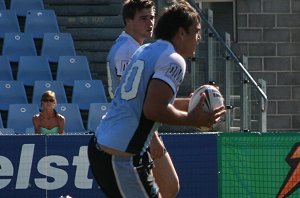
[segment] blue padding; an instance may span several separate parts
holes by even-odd
[[[169,134],[171,135],[162,135],[162,138],[167,149],[172,159],[178,174],[180,183],[180,191],[177,198],[194,197],[207,197],[212,198],[217,197],[218,193],[217,178],[218,180],[217,159],[217,134],[185,134],[175,135]]]

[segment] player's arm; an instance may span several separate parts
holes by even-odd
[[[183,111],[188,111],[188,109],[190,98],[176,98],[174,102],[174,104],[175,108],[176,108]]]
[[[195,109],[189,113],[176,108],[174,105],[170,104],[170,100],[171,102],[173,97],[173,92],[169,85],[163,81],[156,79],[152,79],[150,82],[144,104],[143,110],[145,115],[148,119],[167,124],[176,125],[186,125],[198,127],[205,126],[209,127],[217,121],[225,112],[223,107],[221,107],[212,112],[207,112],[203,111],[202,106],[204,102],[205,95],[203,94],[199,103]]]

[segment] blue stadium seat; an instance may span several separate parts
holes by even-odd
[[[60,56],[59,59],[57,69],[56,80],[61,81],[66,86],[73,86],[75,80],[92,80],[92,78],[88,61],[86,57],[87,56]]]
[[[56,95],[57,103],[68,103],[67,100],[66,93],[63,85],[62,82],[58,81],[35,81],[33,88],[32,104],[33,103],[41,105],[41,97],[44,92],[48,90],[54,91]]]
[[[12,104],[23,104],[28,103],[27,97],[24,85],[22,82],[18,81],[0,81],[0,110],[6,111],[9,109],[9,105]]]
[[[0,128],[4,128],[3,122],[1,114],[1,111],[0,113]]]
[[[18,81],[22,81],[26,86],[33,86],[35,81],[39,80],[52,81],[52,75],[49,62],[48,62],[46,58],[42,56],[21,56],[19,61],[17,75],[17,79]]]
[[[102,119],[102,117],[107,111],[107,110],[111,104],[112,103],[91,103],[89,109],[88,115],[87,128],[90,131],[95,132]]]
[[[4,36],[2,55],[7,56],[10,62],[18,62],[21,55],[22,56],[36,56],[37,54],[36,48],[35,45],[34,40],[31,34],[21,33],[6,33]]]
[[[46,57],[47,58],[49,62],[53,62],[57,63],[59,59],[59,56],[75,56],[76,54],[75,48],[74,44],[73,39],[70,33],[45,33],[43,39],[42,44],[41,55]]]
[[[6,5],[5,0],[0,0],[0,10],[6,10]]]
[[[25,131],[26,134],[35,134],[35,132],[34,127],[28,127],[30,128],[26,128]]]
[[[11,66],[9,60],[4,56],[0,56],[0,81],[8,81],[13,80],[13,76]]]
[[[39,39],[43,38],[45,32],[57,33],[59,32],[59,28],[56,15],[54,11],[49,9],[45,9],[43,10],[30,10],[28,11],[26,16],[24,32],[32,34],[33,38],[37,38]]]
[[[76,104],[64,103],[66,104],[57,104],[55,108],[57,112],[65,117],[65,133],[85,133],[86,131],[86,129],[84,127],[80,111],[78,105]]]
[[[8,111],[7,124],[7,128],[12,128],[15,132],[16,133],[24,134],[25,133],[27,128],[33,127],[32,119],[33,115],[37,114],[39,112],[39,108],[37,104],[10,104],[9,107]]]
[[[0,135],[9,134],[10,135],[11,134],[15,134],[15,131],[13,129],[9,128],[4,128],[3,122],[2,119],[1,112],[0,115]]]
[[[22,16],[25,17],[27,13],[28,10],[33,10],[44,9],[44,4],[43,0],[11,0],[10,3],[10,9],[15,11],[18,16]]]
[[[91,103],[106,103],[107,99],[103,84],[101,80],[75,80],[74,83],[72,95],[72,103],[80,105],[79,106],[80,110],[89,110],[90,104]]]
[[[20,29],[18,20],[17,16],[15,12],[10,10],[1,10],[0,8],[0,38],[4,38],[5,33],[8,33],[21,32]]]
[[[5,135],[3,134],[10,135],[15,134],[15,133],[14,129],[10,128],[0,128],[0,135]]]
[[[10,128],[4,128],[2,117],[0,112],[0,135],[7,134],[15,134],[14,130]]]

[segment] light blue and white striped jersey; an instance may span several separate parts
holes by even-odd
[[[122,75],[122,74],[126,67],[131,57],[138,47],[140,47],[140,44],[133,38],[130,35],[123,31],[116,40],[114,44],[111,48],[108,55],[107,60],[107,69],[108,87],[108,91],[111,98],[113,99],[116,88],[117,87],[119,83],[119,79]]]
[[[175,99],[179,86],[184,78],[186,67],[185,59],[176,52],[172,44],[166,41],[159,40],[151,44],[146,44],[140,47],[134,54],[129,64],[123,74],[120,84],[117,88],[115,96],[109,109],[96,131],[97,140],[99,144],[121,151],[137,154],[143,154],[149,145],[154,132],[160,124],[146,118],[143,113],[143,105],[149,84],[152,79],[159,79],[168,84],[173,91]]]

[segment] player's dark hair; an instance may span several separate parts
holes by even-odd
[[[126,19],[128,18],[133,19],[137,11],[139,11],[143,9],[149,9],[153,7],[155,10],[155,4],[153,0],[125,0],[124,4],[123,5],[122,13],[124,25],[126,25]]]
[[[189,32],[189,27],[192,26],[195,21],[195,20],[199,22],[200,22],[200,17],[196,10],[187,2],[185,1],[181,1],[179,2],[174,4],[167,8],[162,12],[154,30],[154,34],[156,39],[162,39],[170,41],[174,36],[179,28],[182,27],[188,34]]]

